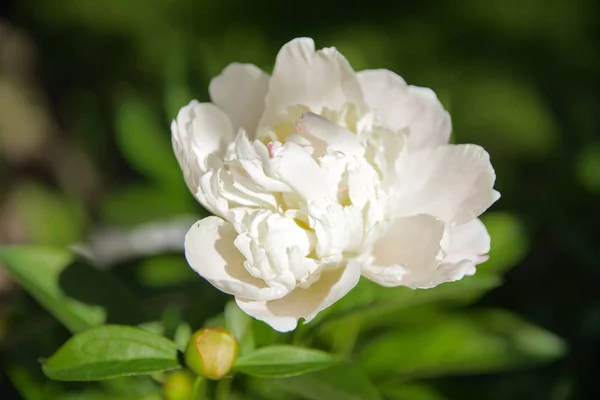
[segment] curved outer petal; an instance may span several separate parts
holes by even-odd
[[[447,145],[434,148],[429,148],[416,152],[407,152],[397,163],[397,184],[391,188],[395,214],[401,216],[421,214],[431,214],[447,223],[460,225],[477,217],[499,198],[500,194],[494,190],[495,172],[490,162],[489,155],[482,147],[474,145]]]
[[[408,144],[411,150],[428,147],[433,147],[448,143],[451,130],[451,122],[450,117],[432,90],[408,85],[400,76],[387,69],[361,71],[357,73],[368,107],[375,110],[384,125],[397,131],[409,127],[409,139]]]
[[[282,288],[272,288],[266,285],[264,281],[251,276],[243,266],[244,258],[234,244],[237,234],[232,224],[218,217],[211,216],[203,219],[194,224],[186,235],[185,240],[185,252],[188,262],[192,268],[219,290],[233,295],[255,300],[268,300],[280,298],[286,295],[287,291]]]
[[[181,109],[176,119],[171,123],[172,143],[176,157],[183,172],[186,183],[191,192],[195,195],[200,189],[202,176],[209,170],[218,167],[228,145],[233,141],[234,133],[231,123],[226,114],[211,103],[202,103],[194,100]],[[214,213],[216,211],[206,201],[202,204]],[[209,163],[209,155],[214,159]]]
[[[446,256],[443,261],[445,263],[456,263],[465,260],[470,260],[475,264],[479,264],[487,260],[487,255],[490,250],[490,245],[491,239],[484,224],[478,219],[474,219],[461,225],[455,226],[448,229],[448,243],[444,249]]]
[[[223,168],[216,168],[208,171],[200,177],[199,186],[195,195],[199,202],[208,210],[214,214],[225,218],[229,210],[229,203],[221,194],[221,190],[219,176]]]
[[[446,255],[436,270],[435,279],[437,283],[451,282],[461,279],[466,275],[473,275],[476,271],[476,266],[481,263],[487,261],[487,254],[490,249],[490,237],[484,224],[478,219],[474,219],[464,224],[447,229],[447,239],[443,240]]]
[[[241,126],[253,138],[259,121],[264,111],[264,104],[269,82],[269,76],[256,66],[251,64],[246,64],[234,63],[227,66],[220,75],[213,78],[209,85],[209,91],[212,101],[223,110],[225,111],[231,120],[235,131],[237,132]]]
[[[334,48],[325,48],[316,52],[313,40],[308,38],[295,39],[284,45],[278,54],[265,102],[265,112],[259,125],[266,126],[271,126],[280,122],[282,116],[287,115],[289,106],[303,105],[315,112],[321,112],[323,107],[331,109],[339,109],[346,103],[352,103],[360,107],[364,104],[361,88],[354,72],[345,57]]]
[[[321,275],[320,279],[304,290],[298,287],[292,292],[283,298],[271,301],[253,301],[238,297],[236,299],[237,303],[242,310],[253,317],[265,322],[282,333],[296,329],[298,319],[304,318],[307,323],[321,311],[330,306],[341,298],[353,288],[358,283],[360,276],[360,268],[359,264],[351,261],[346,267],[324,271]]]
[[[431,216],[424,214],[395,220],[373,245],[369,259],[363,260],[363,275],[369,279],[383,286],[407,286],[412,288],[431,287],[434,280],[435,271],[438,264],[437,258],[441,251],[441,242],[444,232],[444,223]]]

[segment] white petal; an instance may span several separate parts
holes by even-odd
[[[326,149],[328,153],[340,153],[344,155],[351,155],[362,156],[365,151],[359,140],[358,136],[337,124],[325,118],[310,112],[303,115],[297,123],[297,128],[299,132],[312,136],[321,141],[326,145]]]
[[[300,146],[292,142],[288,142],[275,151],[272,160],[273,170],[279,179],[293,189],[305,199],[318,198],[328,196],[329,187],[327,177],[325,173],[319,166],[315,160]]]
[[[324,258],[341,254],[345,252],[355,253],[359,251],[359,247],[362,241],[364,230],[363,218],[360,207],[352,206],[344,207],[335,201],[323,198],[316,201],[311,201],[307,204],[310,227],[314,229],[317,239],[317,245],[316,250],[318,258]]]
[[[429,286],[434,277],[435,271],[438,264],[437,257],[441,250],[441,242],[444,232],[444,223],[428,215],[419,215],[395,220],[373,246],[370,259],[363,263],[363,275],[368,278],[384,286],[397,286],[401,285],[413,288]]]
[[[501,196],[493,188],[495,177],[495,172],[490,162],[489,155],[482,147],[474,145],[446,145],[405,154],[397,164],[398,184],[392,188],[395,196],[394,201],[397,214],[403,216],[423,213],[432,215],[448,223],[462,224],[475,218],[482,213]]]
[[[447,143],[451,132],[451,123],[449,114],[445,111],[434,92],[430,89],[410,86],[399,76],[388,70],[381,69],[361,71],[357,74],[368,106],[376,111],[383,124],[395,130],[399,130],[409,127],[409,145],[411,149],[431,147]]]
[[[403,132],[395,132],[383,127],[377,127],[370,131],[366,143],[366,152],[365,157],[378,171],[384,186],[392,185],[397,181],[395,168],[397,160],[407,151],[406,145],[407,137]]]
[[[360,85],[353,70],[345,57],[334,48],[326,48],[315,52],[314,40],[307,38],[298,38],[284,45],[277,56],[273,73],[270,82],[265,104],[265,112],[260,125],[271,126],[278,122],[290,106],[304,105],[314,112],[320,113],[323,107],[327,107],[331,109],[339,109],[346,103],[353,103],[359,106],[363,106],[363,99]]]
[[[188,262],[193,269],[217,288],[226,293],[256,300],[269,300],[283,297],[287,292],[281,288],[272,288],[267,286],[264,281],[252,277],[243,266],[244,258],[234,245],[237,234],[232,224],[218,217],[211,216],[203,219],[194,224],[185,237],[185,252]]]
[[[277,210],[277,202],[273,194],[264,192],[249,179],[243,176],[234,176],[231,170],[220,169],[219,172],[219,191],[220,197],[229,201],[231,207],[253,207]]]
[[[362,162],[358,163],[348,170],[348,193],[352,204],[362,209],[369,201],[374,207],[377,200],[377,185],[379,182],[379,177],[376,171],[367,163],[362,160]]]
[[[475,264],[468,260],[463,260],[456,263],[441,263],[437,268],[433,278],[430,284],[426,286],[422,286],[421,288],[431,288],[443,283],[452,282],[462,279],[465,276],[472,276],[476,271]]]
[[[449,241],[446,249],[444,249],[446,253],[445,262],[458,262],[467,259],[472,261],[477,264],[487,260],[486,256],[490,249],[490,237],[484,224],[478,219],[474,219],[464,224],[452,227],[448,231]]]
[[[245,132],[240,132],[236,139],[236,150],[237,160],[250,178],[257,186],[266,191],[271,192],[287,192],[292,190],[289,186],[271,176],[273,174],[269,170],[271,161],[266,146],[258,140],[251,144]]]
[[[191,149],[188,143],[187,136],[181,137],[185,134],[180,134],[179,128],[177,122],[173,121],[171,124],[172,140],[172,144],[174,152],[184,176],[184,179],[189,190],[193,193],[197,191],[200,184],[200,179],[206,168]]]
[[[217,168],[219,169],[210,170],[201,176],[198,185],[197,191],[195,194],[196,197],[203,206],[212,213],[225,218],[227,215],[229,208],[228,202],[221,194],[220,181],[219,176],[221,172],[222,168]]]
[[[264,101],[267,91],[270,77],[259,68],[251,64],[246,64],[234,63],[227,66],[220,75],[213,78],[210,83],[209,88],[210,97],[214,103],[227,113],[233,124],[234,130],[237,132],[241,126],[253,138],[256,128],[264,110]]]
[[[456,281],[461,279],[467,275],[473,275],[476,271],[476,266],[481,263],[487,261],[487,254],[490,249],[490,237],[483,223],[478,219],[474,219],[462,225],[447,228],[445,236],[442,241],[443,245],[443,249],[446,255],[436,269],[432,286],[443,283]]]
[[[298,319],[303,318],[308,322],[312,319],[321,311],[330,306],[341,298],[357,284],[360,277],[360,266],[356,263],[350,262],[346,267],[325,271],[321,275],[320,279],[304,290],[298,287],[292,292],[283,298],[270,301],[253,301],[240,298],[236,298],[237,303],[243,311],[252,316],[267,323],[276,330],[283,332],[291,331],[296,328]]]
[[[181,167],[199,168],[204,173],[207,169],[206,160],[208,155],[213,155],[222,158],[227,148],[234,138],[234,131],[231,122],[226,114],[212,103],[199,103],[195,99],[190,104],[182,108],[172,126],[172,140],[177,147],[176,152]],[[181,157],[178,148],[184,152],[185,157]]]

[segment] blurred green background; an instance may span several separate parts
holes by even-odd
[[[478,328],[510,332],[513,317],[495,313],[472,317],[466,325],[452,315],[440,312],[448,304],[442,288],[439,303],[421,311],[391,313],[376,329],[356,331],[358,343],[346,343],[347,325],[325,324],[311,344],[344,353],[346,346],[359,346],[355,357],[390,399],[423,400],[456,399],[594,399],[600,362],[600,301],[598,294],[600,249],[600,3],[593,0],[553,0],[371,1],[354,6],[344,1],[308,0],[303,2],[188,0],[17,0],[3,2],[0,23],[0,243],[66,246],[99,237],[100,229],[131,229],[146,223],[175,224],[175,239],[180,225],[206,214],[188,193],[170,147],[169,122],[190,99],[208,100],[208,81],[232,61],[250,62],[270,72],[279,47],[296,36],[313,36],[318,47],[336,46],[357,70],[376,67],[394,70],[411,84],[433,88],[452,115],[455,142],[480,144],[490,152],[502,198],[483,218],[492,235],[491,260],[480,267],[477,276],[490,291],[457,303],[468,311],[502,308],[562,338],[566,344],[534,368],[507,370],[478,358],[478,349],[493,359],[510,351],[492,342],[477,341]],[[68,332],[0,269],[0,333],[2,373],[0,387],[1,398],[58,398],[63,388],[47,382],[38,372],[37,358],[50,355],[68,336]],[[196,329],[221,310],[226,299],[194,275],[175,248],[151,249],[122,261],[109,274],[142,293],[148,313],[172,329],[173,321],[186,320]],[[442,338],[450,342],[454,336],[474,353],[458,361],[442,352],[429,359],[417,350]],[[115,381],[97,393],[136,386],[136,393],[77,398],[151,398],[151,383],[140,380],[139,385]],[[529,349],[550,340],[530,327],[516,341]],[[402,327],[426,326],[395,341],[391,314]],[[392,365],[384,357],[391,350],[395,358],[424,360],[421,364]],[[252,398],[262,398],[265,389],[247,381]],[[69,390],[83,390],[81,385],[67,385]],[[398,373],[380,380],[391,369]],[[339,307],[351,307],[351,298]]]

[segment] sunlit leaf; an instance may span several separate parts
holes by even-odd
[[[107,223],[119,226],[135,226],[145,222],[187,214],[195,213],[198,211],[194,207],[193,201],[187,190],[181,188],[166,191],[155,187],[144,185],[134,185],[109,193],[105,198],[101,208],[102,219]],[[184,179],[180,177],[176,179]]]
[[[388,384],[383,387],[382,391],[385,395],[386,399],[393,400],[443,400],[446,398],[431,387],[425,384],[408,382],[396,382],[398,383]]]
[[[188,59],[188,53],[185,48],[185,40],[181,37],[177,37],[171,45],[171,53],[167,63],[166,75],[167,81],[165,92],[165,107],[169,117],[175,119],[180,109],[188,104],[195,96],[191,91],[187,82],[189,65]]]
[[[453,97],[453,120],[461,129],[458,136],[460,142],[471,142],[480,144],[493,154],[497,153],[505,156],[545,154],[554,148],[557,142],[557,127],[553,116],[545,101],[535,89],[528,83],[507,75],[490,74],[470,75],[468,84],[457,87]]]
[[[121,151],[134,168],[144,175],[154,179],[160,184],[171,188],[183,186],[183,179],[171,147],[169,125],[158,118],[160,114],[139,96],[129,92],[123,92],[118,98],[116,121],[117,142]]]
[[[274,329],[264,322],[253,318],[252,323],[252,328],[254,340],[257,347],[261,347],[273,345],[273,344],[282,342],[283,338],[285,335],[281,333],[274,330]]]
[[[5,375],[10,381],[17,392],[20,394],[21,398],[28,400],[42,400],[59,398],[62,394],[61,388],[54,382],[44,382],[30,371],[30,370],[16,363],[13,363],[3,368]],[[2,393],[4,398],[4,396],[8,396],[8,398],[17,398],[15,393],[15,397],[11,397],[10,389],[5,388]]]
[[[173,340],[177,345],[178,349],[184,351],[187,344],[191,337],[193,333],[191,328],[189,324],[185,323],[180,323],[176,329],[174,335]]]
[[[394,376],[406,376],[415,377],[499,371],[525,367],[553,360],[564,354],[565,347],[562,341],[551,333],[530,324],[508,312],[499,310],[489,310],[476,313],[443,317],[426,324],[419,324],[374,338],[361,352],[359,358],[360,365],[373,377]]]
[[[596,193],[600,192],[600,144],[595,144],[584,149],[581,153],[577,161],[577,178],[580,184],[592,192]]]
[[[86,216],[81,204],[75,199],[66,196],[37,183],[28,183],[17,186],[9,196],[9,201],[14,203],[16,215],[31,243],[46,245],[68,246],[81,239],[87,226]]]
[[[234,368],[237,371],[256,377],[284,377],[298,375],[330,367],[336,363],[336,359],[326,352],[287,345],[275,345],[261,348],[251,353],[237,359]]]
[[[254,348],[254,342],[252,328],[252,318],[238,307],[235,301],[231,301],[226,304],[224,314],[225,326],[235,337],[240,347],[240,355],[244,355],[250,353]]]
[[[22,287],[71,331],[76,332],[100,325],[105,321],[106,312],[102,307],[87,304],[69,297],[64,292],[60,285],[61,275],[74,260],[73,254],[67,250],[47,247],[20,246],[18,247],[5,247],[0,249],[0,260],[15,280]]]
[[[381,400],[382,396],[370,380],[365,376],[354,366],[347,364],[340,364],[325,370],[294,377],[273,380],[273,383],[285,392],[301,396],[306,399],[313,400]]]
[[[182,255],[164,254],[146,258],[140,261],[137,271],[138,280],[145,286],[155,288],[172,286],[184,283],[193,279],[197,279],[197,274],[191,269]]]
[[[223,328],[225,325],[225,319],[223,314],[218,314],[206,320],[203,326],[205,328]]]
[[[180,368],[178,361],[177,348],[174,343],[161,336],[136,328],[125,326],[107,325],[76,334],[70,339],[53,355],[43,363],[43,371],[50,379],[68,381],[80,381],[99,380],[123,376],[147,374]]]
[[[491,212],[482,216],[482,220],[487,228],[491,238],[491,249],[489,253],[489,260],[482,264],[478,268],[478,273],[486,274],[489,273],[501,273],[514,266],[524,257],[528,249],[529,241],[522,223],[515,215],[507,212]]]
[[[439,304],[443,308],[467,304],[476,300],[485,293],[500,284],[500,279],[492,275],[477,274],[470,277],[466,277],[457,282],[446,283],[429,290],[414,290],[404,287],[388,288],[380,286],[366,279],[362,279],[357,286],[342,299],[319,315],[308,326],[315,326],[319,320],[326,324],[349,319],[362,324],[375,324],[388,321],[388,316],[414,307]]]

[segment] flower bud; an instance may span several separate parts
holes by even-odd
[[[189,400],[192,393],[193,377],[189,371],[181,370],[172,372],[166,375],[163,384],[163,391],[166,400]]]
[[[238,352],[238,343],[232,334],[228,331],[221,328],[206,328],[195,332],[187,345],[185,352],[185,361],[187,366],[194,372],[199,375],[209,379],[219,379],[225,376],[231,369],[236,359]]]

